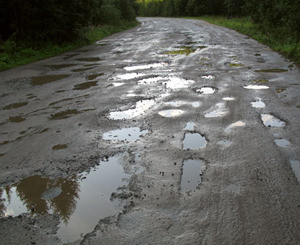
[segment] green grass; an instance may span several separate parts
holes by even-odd
[[[259,25],[255,24],[248,18],[235,18],[229,19],[225,17],[219,16],[203,16],[201,17],[186,17],[189,18],[203,20],[213,24],[229,28],[237,31],[243,34],[247,35],[261,43],[266,45],[278,52],[282,54],[286,57],[292,60],[297,64],[300,65],[300,42],[293,38],[284,28],[279,28],[270,30],[266,30],[262,29]]]
[[[79,48],[83,46],[92,44],[96,41],[104,38],[115,33],[134,27],[138,25],[137,21],[125,21],[115,26],[110,25],[106,25],[99,27],[93,27],[86,31],[85,36],[81,40],[77,40],[71,43],[67,43],[59,45],[52,44],[50,43],[46,44],[41,48],[32,48],[25,45],[19,45],[12,41],[7,41],[3,43],[0,47],[0,71],[6,70],[40,60],[61,54],[65,52]]]

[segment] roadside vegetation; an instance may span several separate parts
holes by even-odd
[[[190,17],[207,21],[214,24],[230,28],[252,37],[258,41],[269,46],[274,50],[281,53],[295,62],[300,66],[300,11],[300,0],[279,0],[275,1],[269,0],[138,0],[138,14],[141,16]]]
[[[0,0],[0,71],[8,69],[42,59],[60,54],[64,52],[78,48],[85,45],[91,44],[98,40],[117,32],[136,26],[139,23],[135,20],[136,16],[136,5],[134,0],[64,0],[60,1],[52,0],[38,0],[30,1],[16,0],[12,1]]]

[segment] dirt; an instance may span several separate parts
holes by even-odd
[[[300,72],[298,68],[289,69],[290,62],[267,47],[234,31],[198,20],[163,18],[140,18],[141,26],[111,36],[88,47],[0,73],[0,115],[0,239],[3,244],[247,244],[299,244],[300,238],[300,130],[300,100]],[[91,69],[72,72],[73,64]],[[258,56],[266,62],[262,63]]]

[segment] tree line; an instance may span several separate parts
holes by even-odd
[[[198,17],[204,15],[223,15],[229,17],[240,17],[249,16],[256,23],[257,23],[267,31],[272,31],[275,27],[278,31],[278,35],[282,35],[282,33],[288,33],[290,38],[300,40],[300,0],[220,0],[138,0],[139,10],[138,12],[140,16],[159,16],[172,17],[191,16]]]
[[[135,0],[8,0],[0,0],[0,43],[11,38],[15,42],[23,42],[36,45],[45,44],[45,42],[58,43],[72,41],[77,38],[81,37],[86,27],[93,25],[116,24],[123,20],[134,20],[136,16]]]

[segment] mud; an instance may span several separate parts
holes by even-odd
[[[92,87],[97,86],[97,83],[99,82],[95,81],[90,81],[92,82],[87,82],[74,85],[74,86],[73,90],[83,90],[88,89]]]

